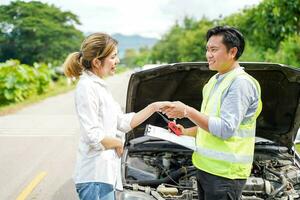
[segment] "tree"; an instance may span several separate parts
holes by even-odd
[[[179,54],[180,52],[179,61],[182,62],[206,61],[205,53],[206,55],[206,34],[208,29],[212,27],[212,22],[211,22],[204,18],[201,19],[201,20],[193,22],[194,26],[187,26],[186,22],[188,21],[186,19],[184,24],[185,30],[182,38],[179,42]]]
[[[246,46],[245,51],[241,58],[241,61],[263,61],[278,62],[300,67],[299,45],[300,25],[300,0],[294,0],[285,1],[279,0],[263,0],[260,4],[250,7],[226,17],[215,20],[210,20],[203,18],[198,21],[192,18],[186,17],[183,19],[181,24],[177,22],[173,25],[167,33],[163,35],[162,39],[155,44],[151,50],[151,55],[150,60],[154,63],[167,63],[201,61],[206,60],[205,56],[206,34],[207,30],[217,25],[224,25],[233,26],[239,29],[245,37],[246,41]],[[131,59],[139,54],[131,54]]]
[[[280,43],[280,45],[278,50],[275,54],[273,51],[269,50],[266,55],[266,60],[270,62],[275,62],[282,63],[293,66],[299,68],[300,68],[300,35],[296,34],[295,34],[288,37]]]
[[[20,63],[31,64],[35,62],[48,62],[56,64],[62,62],[66,55],[70,52],[79,50],[79,46],[83,38],[83,34],[75,28],[75,25],[79,25],[80,23],[77,16],[70,12],[64,12],[53,5],[46,4],[36,1],[27,2],[19,1],[15,1],[7,5],[0,5],[0,62],[9,59],[18,59],[22,62]]]
[[[151,51],[150,50],[148,47],[142,47],[137,51],[134,49],[126,49],[124,58],[122,59],[122,63],[127,67],[131,68],[145,66],[143,65],[151,63],[150,56]]]
[[[162,39],[156,43],[156,44],[152,49],[152,58],[153,62],[165,62],[169,63],[180,62],[189,61],[187,62],[197,61],[201,61],[205,60],[205,56],[206,34],[207,30],[212,27],[213,23],[205,18],[200,19],[202,20],[197,21],[193,18],[185,17],[181,26],[177,23],[172,27],[168,33],[164,35]]]
[[[300,0],[291,0],[287,1],[277,0],[263,0],[260,4],[256,6],[251,8],[245,9],[242,12],[231,15],[223,20],[222,24],[229,24],[238,27],[245,35],[252,45],[258,46],[265,50],[270,48],[276,50],[278,49],[280,44],[283,40],[291,35],[296,34],[300,34]]]
[[[171,63],[178,62],[179,52],[179,42],[182,37],[183,33],[183,28],[181,28],[177,22],[176,22],[174,26],[170,29],[170,31],[163,36],[162,39],[153,46],[152,49],[151,57],[154,62],[164,62]]]
[[[122,63],[127,67],[134,68],[132,67],[136,67],[135,64],[137,63],[135,63],[137,56],[138,53],[137,52],[135,49],[126,49],[125,52],[123,60],[122,58]]]

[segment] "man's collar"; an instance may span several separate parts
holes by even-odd
[[[236,70],[241,71],[239,70],[244,70],[244,67],[239,66],[230,71],[223,74],[222,74],[217,73],[216,75],[216,79],[220,80],[224,78],[225,76],[231,72]]]

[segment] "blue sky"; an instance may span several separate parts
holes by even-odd
[[[208,17],[210,19],[215,19],[221,16],[226,16],[238,11],[246,7],[256,5],[262,0],[146,0],[65,0],[41,0],[41,2],[52,4],[60,8],[64,11],[70,11],[78,15],[82,24],[78,28],[84,32],[94,32],[99,31],[106,32],[110,34],[117,33],[128,35],[138,34],[143,36],[160,38],[175,22],[177,19],[180,23],[184,16],[194,17],[195,19],[199,19],[204,16]],[[12,0],[0,0],[0,4],[7,4]]]

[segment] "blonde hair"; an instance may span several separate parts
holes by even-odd
[[[118,42],[110,36],[108,34],[102,33],[94,33],[86,38],[81,45],[81,48],[79,52],[74,52],[69,54],[65,60],[63,66],[64,70],[64,74],[68,77],[73,78],[73,77],[77,78],[81,75],[83,70],[91,70],[93,66],[91,61],[95,58],[97,58],[101,60],[101,61],[105,59],[117,46]]]

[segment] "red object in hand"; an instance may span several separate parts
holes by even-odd
[[[177,127],[175,122],[171,121],[169,121],[168,124],[168,128],[174,133],[178,136],[182,135],[182,134],[181,130]]]
[[[172,132],[178,136],[182,135],[182,134],[181,130],[177,127],[175,122],[168,120],[165,116],[158,112],[157,112],[164,120],[165,121],[167,122],[168,126],[168,127]]]

